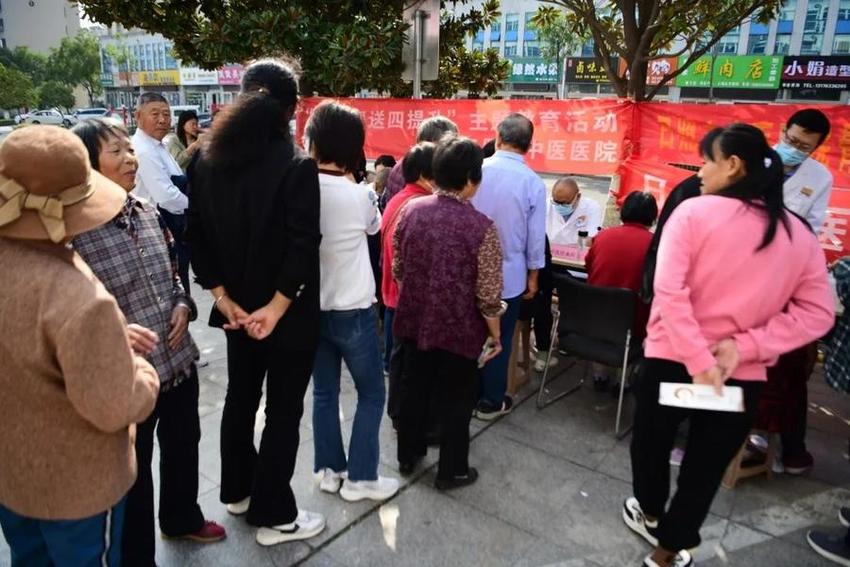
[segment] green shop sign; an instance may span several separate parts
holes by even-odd
[[[782,73],[782,56],[777,56],[704,55],[695,61],[681,74],[676,79],[676,85],[680,87],[698,87],[766,89],[775,89],[779,87]],[[680,68],[684,64],[688,57],[682,56],[679,60]]]
[[[511,73],[508,82],[513,83],[559,83],[559,73],[558,64],[555,62],[550,63],[546,59],[538,57],[514,57],[509,59],[511,63]]]

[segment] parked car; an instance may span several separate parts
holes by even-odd
[[[176,127],[180,114],[185,111],[191,110],[196,113],[200,113],[200,107],[197,105],[170,105],[172,128]]]
[[[33,112],[22,122],[28,124],[37,124],[56,125],[69,127],[77,122],[77,119],[72,115],[65,115],[55,109],[50,109],[48,110],[39,110]]]
[[[85,118],[104,117],[108,117],[112,115],[112,112],[106,108],[83,108],[75,110],[74,117],[78,120],[76,121],[87,119]]]
[[[213,118],[211,114],[207,112],[203,112],[198,114],[198,120],[199,126],[202,130],[211,127]]]
[[[21,113],[23,114],[19,114],[14,117],[15,124],[20,124],[26,120],[30,115],[32,113]]]

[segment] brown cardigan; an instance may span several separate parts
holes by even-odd
[[[37,519],[77,519],[92,516],[113,506],[125,495],[135,480],[134,424],[145,419],[152,412],[158,392],[157,373],[147,362],[131,353],[123,318],[115,302],[78,255],[59,245],[0,238],[0,425],[0,503],[19,514]]]

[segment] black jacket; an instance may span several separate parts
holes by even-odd
[[[296,149],[289,138],[280,138],[272,143],[264,155],[237,169],[219,169],[203,154],[190,165],[189,172],[191,194],[187,219],[187,231],[196,281],[207,290],[222,284],[230,297],[249,313],[267,304],[277,290],[294,301],[268,340],[279,341],[288,348],[314,349],[318,339],[320,270],[319,265],[320,226],[319,221],[320,201],[318,171],[315,162]],[[221,327],[227,321],[214,307],[210,316],[210,326]]]

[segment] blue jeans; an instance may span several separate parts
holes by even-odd
[[[0,525],[11,550],[11,567],[84,567],[119,566],[121,562],[121,537],[123,526],[125,499],[122,499],[115,507],[97,515],[77,520],[42,520],[21,516],[0,504]]]
[[[392,330],[393,326],[394,316],[395,309],[386,306],[384,316],[384,342],[383,365],[384,372],[390,372],[390,363],[394,342]]]
[[[495,409],[501,408],[506,393],[507,385],[508,368],[512,349],[512,340],[519,314],[522,298],[519,296],[511,299],[505,299],[508,308],[501,318],[500,327],[502,352],[487,363],[480,373],[480,397],[479,404]]]
[[[322,311],[320,317],[320,338],[313,371],[314,399],[313,418],[315,458],[314,472],[326,468],[339,472],[347,469],[349,479],[353,481],[376,480],[379,457],[379,430],[386,394],[377,334],[377,316],[373,308],[347,311]],[[352,377],[358,396],[347,461],[343,446],[339,412],[339,400],[341,365],[344,361]]]

